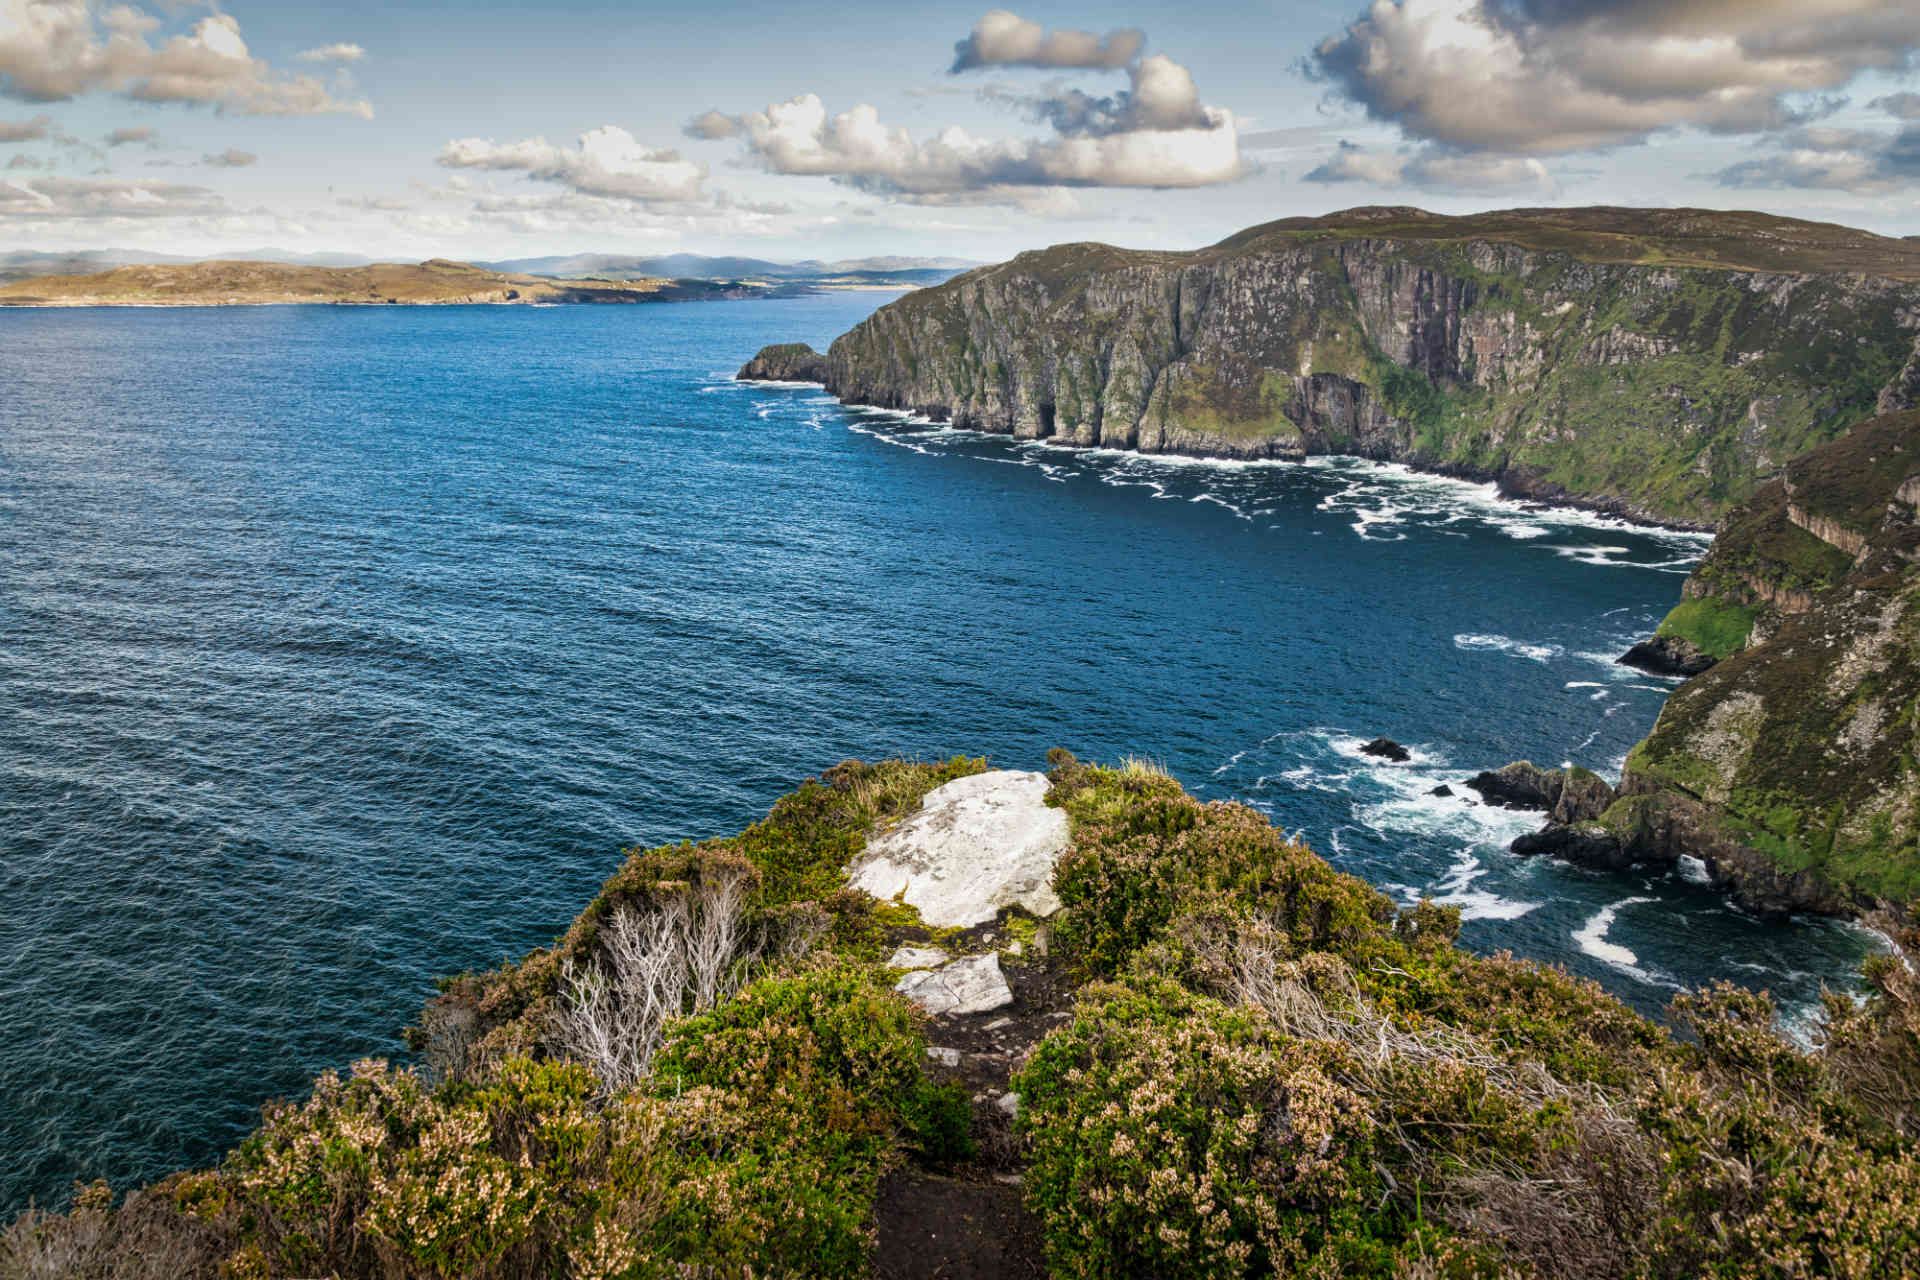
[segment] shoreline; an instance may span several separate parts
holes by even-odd
[[[1617,500],[1584,498],[1559,491],[1551,495],[1531,493],[1515,485],[1511,472],[1491,472],[1453,464],[1425,465],[1407,460],[1342,453],[1309,453],[1299,458],[1285,457],[1246,458],[1170,450],[1150,451],[1106,445],[1083,445],[1065,437],[1020,437],[1009,431],[957,426],[917,410],[850,401],[837,395],[824,382],[789,379],[742,378],[734,374],[733,381],[748,385],[794,388],[817,388],[832,396],[844,408],[894,415],[947,429],[1079,453],[1110,453],[1114,455],[1228,465],[1307,466],[1317,459],[1352,459],[1476,485],[1493,485],[1497,499],[1523,507],[1573,511],[1616,521],[1633,528],[1669,533],[1712,537],[1717,534],[1717,525],[1654,519],[1622,507]]]

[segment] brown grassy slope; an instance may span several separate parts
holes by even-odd
[[[41,277],[0,286],[0,305],[200,305],[301,303],[429,304],[434,303],[631,302],[656,300],[671,290],[674,282],[652,278],[627,281],[569,280],[497,272],[439,258],[418,264],[376,264],[363,267],[331,268],[251,261],[218,261],[181,265],[134,265],[89,275]]]
[[[1200,253],[1229,256],[1299,240],[1370,239],[1504,242],[1539,251],[1563,252],[1586,261],[1792,273],[1857,274],[1920,282],[1920,239],[1887,237],[1837,224],[1813,222],[1750,211],[1608,207],[1519,209],[1460,216],[1437,215],[1416,208],[1375,206],[1350,209],[1322,216],[1285,219],[1248,229]]]

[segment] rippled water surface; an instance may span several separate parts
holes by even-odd
[[[1610,662],[1672,603],[1700,540],[1518,510],[1476,487],[1358,463],[1221,467],[1020,445],[837,406],[812,388],[734,385],[726,372],[772,339],[829,340],[882,299],[869,294],[778,302],[643,307],[0,311],[0,1215],[98,1174],[123,1182],[218,1158],[271,1095],[297,1093],[319,1068],[387,1052],[437,975],[519,954],[562,929],[629,845],[736,830],[801,777],[846,756],[988,754],[1005,766],[1038,766],[1047,747],[1157,758],[1202,795],[1241,797],[1403,900],[1425,893],[1463,906],[1468,942],[1563,962],[1651,1010],[1678,987],[1721,976],[1776,989],[1802,1014],[1823,980],[1839,980],[1866,944],[1837,925],[1762,926],[1685,880],[1601,877],[1503,852],[1532,819],[1426,793],[1516,757],[1612,770],[1653,720],[1668,687]],[[1356,752],[1376,732],[1417,747],[1412,764],[1386,767]]]

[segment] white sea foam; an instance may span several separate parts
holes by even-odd
[[[1607,936],[1621,908],[1652,902],[1651,898],[1631,897],[1609,904],[1594,915],[1572,936],[1581,951],[1619,971],[1650,985],[1656,985],[1655,979],[1640,967],[1636,953],[1626,947],[1608,940]]]
[[[1521,642],[1501,635],[1469,633],[1454,635],[1454,646],[1460,650],[1474,651],[1505,652],[1537,662],[1544,663],[1566,652],[1560,645]]]
[[[1436,903],[1459,907],[1462,920],[1513,920],[1528,914],[1542,904],[1509,899],[1487,890],[1474,888],[1474,882],[1486,874],[1488,869],[1470,850],[1462,854],[1442,877],[1432,887],[1440,892],[1432,898]]]

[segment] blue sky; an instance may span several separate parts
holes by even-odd
[[[1328,0],[1297,4],[1049,5],[845,4],[774,12],[766,5],[352,3],[112,6],[92,0],[0,0],[0,250],[127,246],[193,254],[262,246],[394,256],[498,257],[581,251],[729,251],[776,257],[932,254],[984,259],[1063,240],[1094,239],[1147,247],[1196,246],[1272,218],[1385,202],[1456,212],[1516,205],[1609,203],[1759,208],[1901,234],[1920,233],[1920,7],[1906,0]]]

